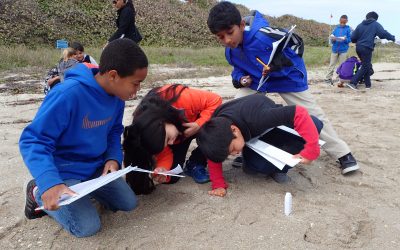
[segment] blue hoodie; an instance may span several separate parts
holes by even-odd
[[[264,63],[268,63],[272,49],[272,44],[275,40],[259,30],[264,27],[268,27],[269,25],[268,21],[259,12],[255,12],[254,20],[250,28],[247,25],[243,35],[243,43],[234,49],[226,48],[225,53],[226,58],[229,64],[233,66],[232,76],[233,80],[238,82],[242,76],[250,75],[252,79],[252,83],[249,87],[256,91],[260,80],[262,76],[263,65],[259,63],[256,59],[258,56]],[[265,84],[258,90],[261,92],[276,92],[280,93],[291,92],[300,92],[308,89],[306,68],[303,59],[297,55],[294,51],[289,48],[285,48],[284,53],[292,62],[294,66],[284,67],[279,71],[274,71],[269,74],[269,78]]]
[[[96,81],[91,71],[83,64],[79,64],[66,72],[64,82],[54,87],[45,98],[43,102],[31,124],[26,127],[22,133],[19,143],[21,154],[26,165],[36,181],[40,195],[50,188],[68,179],[89,180],[98,169],[103,167],[106,161],[112,159],[122,164],[121,136],[123,129],[122,121],[125,102],[118,98],[107,94],[104,90]]]
[[[374,50],[375,43],[374,43],[376,35],[377,36],[382,39],[385,39],[395,41],[395,37],[385,30],[384,29],[375,19],[367,19],[357,26],[357,27],[353,32],[351,36],[351,39],[354,44],[355,42],[357,47],[360,46],[368,48],[372,50]]]
[[[349,44],[351,41],[351,30],[349,26],[347,25],[343,26],[339,25],[332,31],[332,34],[336,37],[345,37],[345,40],[341,41],[332,41],[332,52],[335,53],[345,53],[347,52],[349,48]]]

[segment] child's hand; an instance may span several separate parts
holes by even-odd
[[[43,202],[44,209],[52,211],[52,210],[56,210],[59,208],[58,203],[58,202],[60,198],[63,194],[66,194],[70,196],[73,196],[78,195],[75,192],[70,189],[64,184],[59,184],[57,185],[52,187],[43,193],[41,197]]]
[[[199,131],[200,127],[196,122],[192,122],[190,123],[183,123],[182,125],[186,128],[184,132],[184,136],[188,138],[194,135]]]
[[[152,177],[153,181],[157,182],[158,183],[165,183],[170,181],[170,176],[160,175],[156,173],[161,173],[166,172],[168,171],[165,168],[161,167],[157,167],[154,171],[155,173],[151,175],[153,176]]]
[[[248,75],[249,76],[245,76],[241,77],[240,82],[240,83],[243,87],[247,87],[251,85],[252,81],[252,78]]]
[[[119,170],[119,165],[117,161],[113,160],[108,160],[105,164],[105,166],[103,170],[102,176],[103,176],[109,173],[110,172],[114,172]]]
[[[300,163],[303,164],[304,164],[308,165],[312,163],[312,160],[307,159],[300,155],[301,154],[297,154],[292,157],[295,158],[301,159]]]
[[[208,192],[209,195],[223,197],[225,196],[227,192],[225,188],[216,188],[218,189],[214,189]]]
[[[272,69],[268,66],[264,66],[263,68],[262,75],[263,76],[265,77],[271,70]]]

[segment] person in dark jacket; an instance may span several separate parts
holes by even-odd
[[[366,90],[371,88],[371,82],[370,77],[372,69],[372,65],[371,61],[372,57],[372,53],[375,45],[374,41],[376,36],[382,39],[386,39],[388,40],[395,41],[395,37],[385,30],[377,21],[379,16],[376,12],[370,12],[366,15],[366,19],[360,24],[357,27],[352,34],[351,37],[352,42],[356,44],[356,51],[362,63],[360,70],[354,76],[351,81],[347,86],[353,90],[357,90],[357,85],[360,80],[365,79]]]
[[[127,38],[132,40],[137,43],[141,41],[141,37],[135,25],[135,9],[133,5],[132,0],[113,0],[113,4],[116,9],[118,14],[116,21],[117,30],[108,40],[108,42],[121,38]]]
[[[304,107],[296,105],[288,106],[284,106],[276,104],[269,98],[261,94],[255,94],[230,101],[223,104],[215,111],[211,119],[203,125],[198,134],[197,138],[197,142],[203,154],[207,157],[212,188],[209,194],[216,196],[225,196],[228,185],[226,183],[223,177],[222,170],[222,163],[229,155],[236,155],[242,152],[244,161],[243,170],[247,173],[259,173],[271,176],[278,183],[286,182],[288,178],[286,175],[289,169],[286,165],[281,171],[273,164],[245,145],[252,139],[261,136],[259,139],[280,148],[294,155],[295,158],[299,158],[301,164],[310,164],[313,160],[317,159],[320,153],[320,149],[318,141],[319,133],[323,126],[322,122],[315,117],[311,117]],[[302,138],[299,137],[300,143],[297,143],[293,136],[285,137],[276,127],[282,125],[294,128]],[[265,131],[273,128],[275,129],[263,135]]]

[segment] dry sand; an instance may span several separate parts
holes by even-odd
[[[337,163],[323,152],[318,160],[311,166],[299,166],[289,172],[292,182],[283,186],[263,177],[249,176],[230,166],[231,160],[224,163],[224,174],[230,186],[227,196],[223,198],[209,196],[207,192],[210,188],[210,184],[198,185],[188,177],[174,185],[160,185],[152,195],[139,196],[140,205],[131,213],[101,211],[102,230],[93,237],[77,239],[63,230],[49,217],[27,221],[23,215],[24,198],[22,185],[31,178],[23,163],[18,150],[18,140],[22,130],[34,116],[43,98],[43,94],[20,94],[0,93],[1,122],[0,129],[1,180],[0,185],[0,249],[24,248],[43,249],[253,249],[329,249],[352,248],[375,249],[400,249],[400,196],[398,192],[400,183],[399,145],[400,137],[400,64],[374,64],[373,90],[355,92],[350,90],[327,86],[322,83],[324,69],[310,69],[310,89],[343,139],[348,142],[361,167],[361,171],[350,176],[342,177]],[[233,98],[235,92],[228,76],[189,80],[168,80],[214,91],[222,95],[225,100]],[[1,77],[2,88],[8,83],[31,86],[40,84],[38,78],[30,83],[14,80],[21,76],[3,73]],[[283,203],[285,192],[293,193],[293,214],[287,217],[283,214]],[[127,105],[124,123],[128,124],[131,119],[130,115],[137,101],[129,101]],[[278,102],[282,102],[278,95],[268,95]],[[168,72],[168,68],[159,67],[160,72]],[[152,73],[157,74],[158,67],[152,67]],[[144,86],[140,94],[147,92],[148,87]]]

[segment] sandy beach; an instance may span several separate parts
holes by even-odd
[[[7,72],[0,74],[0,118],[0,153],[1,157],[0,206],[0,249],[245,249],[400,249],[400,164],[397,158],[400,154],[400,64],[378,63],[374,65],[375,73],[372,78],[372,89],[366,92],[363,85],[357,93],[349,89],[329,86],[323,83],[325,68],[309,69],[310,89],[319,104],[324,110],[340,136],[348,143],[361,168],[358,172],[349,176],[342,176],[338,164],[322,151],[319,159],[309,166],[298,166],[289,172],[292,182],[283,185],[261,176],[248,176],[241,169],[231,168],[231,160],[224,162],[224,174],[230,186],[226,198],[212,197],[207,194],[211,184],[197,185],[190,177],[184,178],[175,185],[159,185],[151,195],[139,196],[139,207],[130,213],[101,211],[102,230],[93,237],[80,239],[73,237],[47,216],[37,220],[26,220],[23,214],[24,201],[23,186],[31,177],[19,154],[18,141],[23,128],[32,120],[44,96],[40,93],[41,77],[36,75],[30,80],[29,72],[18,74]],[[163,74],[164,83],[175,82],[216,92],[226,100],[232,99],[236,91],[232,86],[230,76],[175,80],[167,73],[189,69],[172,68],[165,66],[151,66],[150,71],[152,75]],[[293,194],[293,212],[289,217],[283,214],[283,202],[286,191]],[[127,101],[124,120],[125,126],[131,122],[131,114],[139,100]],[[3,91],[10,84],[28,88],[33,91]],[[151,86],[144,84],[138,96],[145,94]],[[283,103],[277,94],[268,94],[276,101]]]

